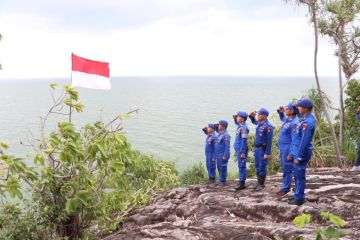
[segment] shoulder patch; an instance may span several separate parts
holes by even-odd
[[[272,130],[272,127],[267,127],[267,131],[269,134]]]

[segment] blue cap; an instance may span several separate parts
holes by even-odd
[[[249,118],[248,117],[248,114],[245,112],[241,112],[241,111],[237,113],[237,115],[245,119]]]
[[[215,126],[215,124],[212,124],[210,123],[209,122],[208,127],[213,129],[217,128]]]
[[[287,103],[289,104],[285,107],[288,109],[292,109],[296,115],[299,113],[297,108],[294,103],[290,102],[291,103]]]
[[[219,123],[221,125],[225,127],[226,129],[228,125],[228,122],[224,120],[220,120]]]
[[[313,107],[313,103],[311,99],[305,98],[304,99],[300,99],[298,102],[298,106],[304,108],[311,108]]]
[[[293,111],[296,107],[294,103],[291,102],[287,104],[286,108],[291,109],[293,109]]]
[[[259,115],[264,115],[269,116],[269,111],[267,109],[263,108],[261,108],[258,112]]]

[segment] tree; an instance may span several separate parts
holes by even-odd
[[[345,120],[347,124],[346,127],[347,131],[351,133],[349,137],[352,137],[354,141],[358,141],[360,134],[360,127],[357,119],[356,118],[356,112],[360,105],[360,82],[354,79],[349,81],[345,90],[345,94],[348,96],[345,100]]]
[[[70,115],[62,111],[67,107],[71,107],[77,112],[83,111],[84,107],[79,101],[78,93],[73,87],[65,86],[63,93],[58,96],[53,92],[57,85],[51,85],[53,100],[53,105],[41,122],[41,128],[40,139],[29,145],[36,151],[32,157],[35,167],[30,166],[22,159],[5,153],[0,155],[0,160],[9,166],[10,174],[4,184],[0,184],[0,195],[3,199],[8,196],[22,198],[21,184],[25,184],[31,192],[35,213],[34,221],[39,221],[36,225],[42,227],[41,239],[53,239],[57,236],[70,239],[78,239],[83,237],[86,230],[93,225],[99,226],[100,230],[112,231],[122,222],[129,212],[147,202],[150,194],[154,191],[166,190],[178,184],[178,178],[174,169],[171,164],[155,160],[151,157],[143,155],[136,151],[132,150],[123,132],[122,120],[128,118],[134,111],[119,115],[107,123],[100,121],[86,125],[78,130],[73,123],[67,121],[58,123],[56,130],[47,135],[44,130],[48,117],[55,115]],[[2,147],[6,149],[8,145],[1,143]],[[0,234],[2,230],[0,225]]]
[[[318,2],[318,0],[285,0],[285,2],[293,2],[298,5],[304,5],[308,6],[309,9],[311,22],[313,23],[314,37],[315,35],[314,42],[314,60],[313,64],[314,68],[314,74],[316,82],[318,92],[320,93],[321,98],[321,102],[324,110],[325,116],[330,127],[332,140],[334,144],[336,152],[336,155],[337,165],[340,166],[342,165],[341,158],[341,153],[338,142],[335,130],[333,125],[331,121],[330,115],[328,111],[326,103],[321,86],[318,74],[317,64],[318,62],[318,56],[319,38],[318,23],[317,16],[319,7]]]
[[[358,61],[360,57],[360,29],[354,24],[360,11],[360,0],[336,0],[334,1],[329,1],[325,2],[321,12],[321,17],[319,21],[319,27],[321,34],[328,36],[334,42],[337,47],[336,54],[338,58],[338,65],[339,97],[339,120],[340,124],[339,133],[339,142],[342,147],[344,140],[345,123],[344,88],[354,74],[358,71],[359,65]],[[345,85],[343,82],[342,75],[344,72],[346,79]]]

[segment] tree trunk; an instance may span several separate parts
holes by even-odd
[[[66,238],[70,240],[77,240],[82,238],[82,230],[80,225],[78,216],[72,215],[70,217],[61,224],[58,226],[57,231],[58,236],[61,237]]]
[[[339,67],[338,71],[339,77],[339,91],[340,93],[339,98],[340,104],[339,119],[340,123],[339,136],[339,143],[340,147],[342,147],[344,139],[344,107],[343,92],[343,88],[342,69],[342,64],[341,60],[342,52],[342,45],[340,41],[338,41],[338,63]]]
[[[317,70],[318,40],[318,34],[317,15],[316,11],[317,0],[315,0],[310,3],[310,8],[313,22],[315,38],[314,60],[314,72],[317,88],[319,92],[321,98],[321,102],[323,106],[325,115],[329,125],[331,132],[331,136],[335,147],[336,155],[336,164],[340,167],[342,166],[341,159],[341,155],[336,135],[334,127],[332,124],[330,116],[328,112],[326,104],[324,99],[323,94],[320,83]]]

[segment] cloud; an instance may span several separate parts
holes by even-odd
[[[4,37],[0,45],[0,61],[5,69],[0,72],[0,78],[14,78],[67,77],[70,72],[70,53],[74,52],[82,56],[99,60],[105,60],[111,62],[111,76],[142,75],[214,75],[295,76],[312,75],[313,36],[311,27],[301,11],[290,9],[294,7],[266,3],[251,7],[250,2],[246,0],[243,6],[237,1],[221,1],[201,0],[187,1],[174,0],[124,1],[105,1],[99,4],[94,1],[73,1],[74,12],[79,11],[82,5],[88,2],[87,10],[92,9],[99,15],[102,9],[127,9],[127,22],[119,25],[115,24],[103,31],[96,31],[88,20],[92,15],[78,20],[81,25],[73,27],[70,20],[65,20],[61,17],[50,17],[41,6],[34,6],[24,15],[25,9],[0,14],[0,28]],[[324,39],[320,53],[320,73],[326,75],[336,75],[336,60],[332,55],[333,49]],[[62,13],[65,4],[51,6]],[[104,21],[101,17],[95,15],[93,21]],[[140,16],[147,8],[147,15]],[[81,29],[82,23],[88,27]],[[97,6],[99,11],[95,11]]]

